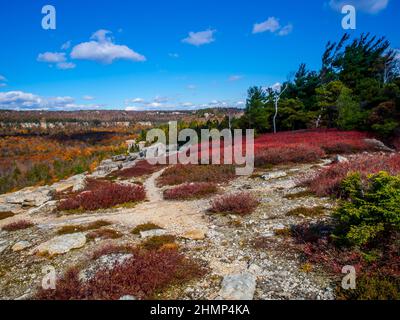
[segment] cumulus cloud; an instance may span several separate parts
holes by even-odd
[[[81,98],[84,100],[90,101],[96,99],[94,97],[89,95],[86,95]]]
[[[66,54],[61,52],[47,52],[43,53],[40,53],[38,56],[37,61],[47,63],[51,65],[55,64],[56,65],[58,69],[64,70],[71,69],[75,68],[77,66],[73,63],[69,62],[67,62]]]
[[[389,0],[330,0],[329,3],[330,7],[335,10],[340,11],[341,11],[342,7],[346,5],[352,5],[357,9],[364,12],[371,14],[375,14],[383,10],[388,6],[389,2]]]
[[[260,23],[256,23],[253,25],[253,29],[252,33],[255,34],[261,33],[268,32],[281,36],[285,36],[289,34],[293,31],[293,25],[291,24],[285,25],[287,26],[282,27],[278,18],[274,17],[270,17],[265,21]]]
[[[208,30],[197,32],[189,32],[189,36],[186,38],[181,41],[195,46],[199,46],[211,43],[215,41],[214,34],[217,30],[208,29]]]
[[[58,63],[65,62],[66,60],[65,53],[55,52],[46,52],[44,53],[40,53],[38,56],[37,61],[42,62],[50,63],[50,64],[54,63]]]
[[[74,98],[68,96],[50,97],[44,97],[34,94],[21,91],[10,91],[8,92],[0,92],[0,109],[21,110],[62,110],[89,109],[98,108],[102,105],[80,105],[76,104]]]
[[[90,60],[106,64],[110,64],[117,60],[146,61],[146,57],[134,51],[128,47],[124,45],[119,45],[115,44],[110,36],[112,33],[107,30],[102,29],[95,32],[91,37],[90,41],[81,43],[73,47],[72,51],[70,55],[72,59]]]

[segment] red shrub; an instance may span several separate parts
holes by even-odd
[[[216,213],[236,214],[241,215],[247,215],[252,213],[256,209],[260,202],[253,196],[247,193],[242,192],[242,193],[224,195],[212,201],[210,211]]]
[[[172,167],[166,169],[158,180],[158,184],[161,186],[167,186],[178,185],[186,183],[197,182],[207,182],[214,183],[227,182],[235,177],[235,170],[234,166],[230,165],[183,165],[179,164]]]
[[[19,220],[21,221],[14,222],[6,225],[2,227],[2,230],[11,232],[30,228],[31,227],[35,225],[31,222],[26,220]]]
[[[320,148],[315,146],[307,145],[288,145],[288,146],[265,148],[267,149],[261,149],[256,153],[255,158],[255,166],[263,166],[268,164],[272,164],[274,165],[278,164],[295,163],[303,163],[314,162],[324,157],[326,153]]]
[[[75,269],[70,269],[57,283],[56,290],[46,290],[40,289],[36,297],[38,300],[116,300],[125,295],[132,295],[140,299],[147,299],[154,298],[155,293],[173,284],[179,284],[200,276],[204,275],[204,270],[175,250],[156,250],[150,251],[137,249],[132,251],[133,257],[119,264],[110,269],[105,268],[98,271],[93,278],[84,283],[79,280],[79,270]]]
[[[118,177],[129,179],[129,178],[140,177],[146,175],[148,175],[160,170],[165,166],[161,165],[155,165],[149,164],[147,160],[145,160],[137,162],[135,166],[130,168],[124,169],[114,174]]]
[[[184,184],[174,188],[164,191],[164,199],[169,200],[183,200],[196,198],[200,198],[217,192],[217,185],[210,183],[187,183],[189,184]]]
[[[396,175],[400,173],[400,154],[388,154],[384,155],[360,155],[353,158],[348,162],[334,164],[329,167],[318,172],[316,176],[303,182],[308,186],[312,192],[316,193],[319,196],[338,195],[341,182],[345,179],[350,172],[359,172],[364,176],[377,173],[381,171],[386,171],[393,175]]]
[[[364,151],[371,151],[375,148],[364,141],[368,136],[368,134],[355,131],[339,131],[335,130],[309,130],[289,132],[283,132],[275,134],[268,134],[262,135],[255,139],[255,153],[256,165],[288,163],[292,162],[296,163],[311,162],[315,161],[325,156],[325,154],[332,154],[339,153],[343,154]]]
[[[125,185],[104,181],[99,182],[93,182],[89,186],[89,190],[76,194],[72,194],[66,199],[61,201],[58,206],[58,210],[62,211],[79,209],[92,211],[100,209],[110,208],[120,204],[131,202],[137,202],[145,199],[146,194],[143,186],[135,185]]]

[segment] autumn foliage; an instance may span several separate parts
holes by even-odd
[[[90,182],[86,190],[77,194],[71,194],[65,199],[60,201],[57,209],[61,211],[80,210],[95,211],[94,210],[110,208],[118,205],[130,202],[136,202],[143,201],[146,195],[144,187],[137,185],[125,185],[104,181],[100,182],[95,180]]]
[[[187,183],[164,191],[164,199],[169,200],[185,200],[189,199],[200,198],[217,192],[217,185],[210,183]]]
[[[232,214],[245,215],[251,214],[255,210],[259,204],[259,201],[253,196],[251,194],[242,192],[243,193],[230,194],[224,195],[212,201],[210,211],[216,213]]]

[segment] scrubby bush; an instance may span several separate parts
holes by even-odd
[[[340,196],[340,186],[343,180],[352,172],[359,172],[364,177],[370,174],[378,173],[381,171],[385,171],[392,175],[400,174],[400,154],[395,154],[391,155],[362,155],[354,157],[348,162],[337,163],[330,166],[329,167],[319,171],[315,176],[310,179],[306,179],[303,184],[309,187],[310,190],[319,196],[330,196],[328,195]]]
[[[204,275],[204,270],[195,263],[185,257],[176,250],[143,250],[135,249],[131,251],[133,257],[128,259],[121,263],[117,264],[112,269],[104,268],[97,271],[93,278],[87,281],[81,281],[79,278],[79,269],[75,268],[68,270],[62,278],[57,281],[57,285],[55,290],[44,290],[40,288],[36,296],[37,300],[117,300],[121,297],[127,295],[132,295],[140,299],[154,299],[156,294],[170,285],[179,285],[187,281]]]
[[[159,165],[154,165],[150,164],[147,160],[143,160],[136,163],[135,166],[121,170],[116,173],[112,174],[113,175],[117,177],[128,179],[130,178],[139,177],[151,174],[162,169],[165,166]]]
[[[178,185],[186,183],[203,182],[216,183],[228,182],[235,177],[235,170],[234,166],[230,165],[183,165],[179,164],[172,167],[166,169],[158,180],[158,184],[161,186],[171,186]]]
[[[26,229],[30,228],[35,225],[31,222],[26,220],[20,220],[6,225],[2,227],[2,230],[10,232]]]
[[[147,239],[140,244],[141,248],[148,250],[156,250],[161,249],[166,245],[174,243],[176,239],[174,236],[170,235],[161,235],[159,236],[154,236]]]
[[[147,224],[142,224],[135,227],[131,232],[132,234],[139,235],[140,233],[141,232],[153,230],[162,229],[161,227],[153,223],[145,223]]]
[[[164,191],[164,199],[169,200],[185,200],[203,197],[217,192],[217,185],[210,183],[187,183]]]
[[[111,225],[111,223],[107,221],[102,220],[98,220],[98,221],[83,225],[67,225],[60,228],[57,232],[57,234],[62,235],[75,233],[88,231],[98,229],[107,226]]]
[[[232,214],[245,215],[251,214],[255,210],[259,204],[259,201],[255,197],[250,194],[242,192],[243,193],[230,194],[222,196],[218,198],[211,202],[211,207],[210,211],[216,213]]]
[[[91,211],[109,208],[130,202],[136,202],[143,201],[146,195],[144,187],[137,185],[125,185],[102,181],[94,186],[94,181],[88,188],[88,189],[78,194],[71,194],[68,198],[61,201],[58,206],[58,210],[62,211],[75,210],[86,210]]]
[[[342,196],[348,199],[343,201],[333,216],[339,221],[340,225],[338,237],[354,245],[364,245],[375,239],[378,235],[384,232],[396,231],[400,231],[400,176],[391,176],[385,172],[381,172],[377,174],[369,176],[364,182],[360,173],[355,173],[348,176],[342,183]]]
[[[289,145],[291,146],[273,147],[258,151],[255,156],[255,166],[260,167],[272,164],[272,165],[294,163],[305,163],[314,162],[324,157],[325,153],[320,147],[308,145]]]

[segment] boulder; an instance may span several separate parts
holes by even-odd
[[[86,243],[86,237],[84,233],[76,233],[72,234],[69,234],[56,237],[46,242],[41,244],[30,253],[35,254],[46,255],[53,256],[67,253],[68,252],[73,249],[77,249],[83,247]]]
[[[20,210],[21,210],[21,205],[6,203],[4,204],[0,204],[0,212],[10,212],[15,214],[16,213]]]
[[[51,200],[38,207],[33,208],[28,211],[29,216],[30,215],[34,215],[42,213],[50,213],[54,211],[56,209],[57,205],[58,202],[54,200]]]
[[[5,197],[5,202],[9,204],[13,204],[25,206],[30,207],[34,207],[34,206],[38,207],[51,200],[52,200],[55,193],[55,189],[48,186],[40,187],[35,188],[33,187],[24,189],[20,191],[10,194]]]
[[[85,189],[86,187],[86,176],[84,175],[77,175],[79,176],[75,176],[74,183],[72,191],[75,192],[79,192]]]
[[[244,272],[246,273],[236,274],[225,276],[222,282],[221,289],[219,294],[222,300],[253,300],[254,295],[256,287],[256,276],[250,273]]]
[[[15,243],[12,248],[12,251],[17,252],[22,251],[30,247],[31,247],[31,243],[27,241],[20,241],[16,243]]]
[[[345,157],[338,155],[336,155],[333,161],[335,163],[346,163],[350,161]]]
[[[196,240],[196,241],[200,240],[204,240],[206,235],[205,234],[202,230],[192,230],[183,234],[182,237],[186,239],[192,240]]]
[[[386,146],[383,142],[376,139],[364,139],[365,143],[366,143],[371,146],[375,148],[376,150],[388,152],[395,152],[395,150],[390,148]]]
[[[119,155],[112,157],[112,160],[115,162],[121,162],[126,160],[127,159],[126,155]]]

